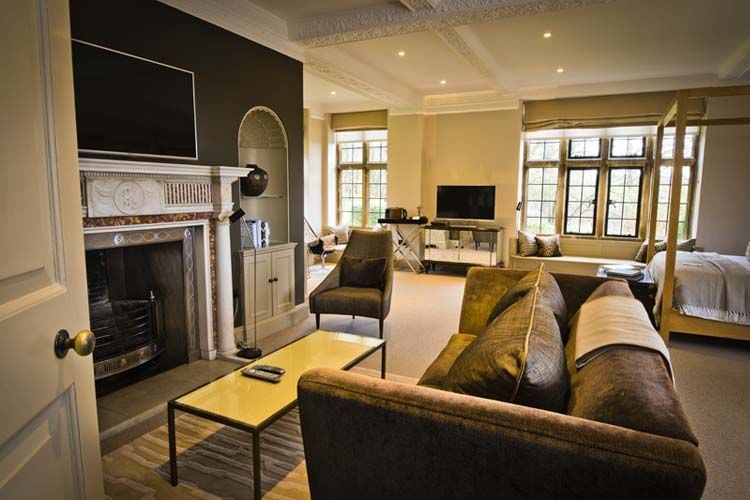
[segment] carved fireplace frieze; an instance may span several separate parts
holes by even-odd
[[[227,199],[231,201],[231,182],[248,172],[241,168],[125,161],[102,159],[80,159],[79,164],[82,188],[82,209],[84,218],[170,214],[192,212],[220,212]]]

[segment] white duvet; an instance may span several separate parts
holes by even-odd
[[[675,290],[673,302],[673,308],[682,314],[711,320],[744,325],[750,325],[750,262],[743,256],[726,256],[715,253],[697,252],[678,252],[675,270]],[[661,300],[664,284],[664,272],[666,252],[659,252],[647,266],[658,286],[654,314],[658,319],[661,306]]]

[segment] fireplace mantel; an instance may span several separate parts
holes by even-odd
[[[126,161],[122,160],[81,158],[79,164],[82,186],[82,211],[85,218],[204,212],[213,212],[219,214],[231,209],[231,183],[249,172],[243,167],[211,166],[184,164]]]
[[[88,220],[97,219],[109,222],[107,218],[122,220],[138,219],[138,216],[167,216],[174,217],[178,214],[201,214],[210,213],[214,230],[213,256],[216,280],[216,294],[215,305],[217,321],[218,351],[223,354],[235,352],[234,337],[233,297],[231,246],[228,215],[233,211],[232,183],[249,173],[248,169],[240,167],[206,166],[187,164],[140,162],[124,160],[80,158],[79,163],[81,190],[82,216]],[[214,359],[215,351],[212,334],[200,340],[202,356]],[[206,245],[205,259],[209,258],[209,249]],[[122,230],[122,226],[116,225],[112,230]],[[206,313],[212,319],[210,307]],[[99,226],[97,232],[105,229]]]

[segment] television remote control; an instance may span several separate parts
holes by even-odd
[[[281,375],[283,375],[286,371],[286,370],[280,367],[270,365],[266,365],[263,364],[259,365],[254,365],[252,368],[259,370],[276,374]]]
[[[246,368],[241,371],[242,375],[253,378],[273,383],[278,383],[281,379],[281,375],[268,372],[251,368]]]

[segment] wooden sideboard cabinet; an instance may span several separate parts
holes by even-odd
[[[244,249],[240,251],[242,275],[244,290],[244,300],[245,320],[249,327],[253,325],[253,313],[257,314],[257,322],[267,320],[291,310],[295,307],[295,287],[294,254],[296,243],[283,243],[257,249],[257,258],[254,258],[254,251],[250,249]],[[254,298],[257,290],[257,311],[254,307]],[[255,273],[257,281],[255,287],[253,283]]]

